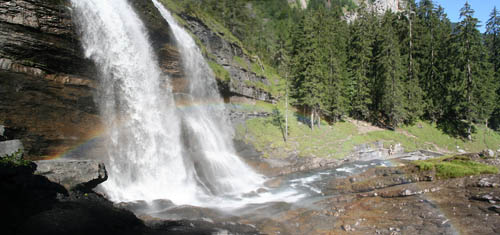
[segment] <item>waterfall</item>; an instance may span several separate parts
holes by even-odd
[[[247,192],[257,188],[264,179],[251,170],[235,153],[232,141],[233,126],[228,122],[223,101],[219,93],[214,75],[201,53],[193,38],[175,20],[170,12],[157,0],[153,0],[154,4],[168,23],[173,33],[181,55],[184,69],[189,85],[186,99],[190,105],[186,108],[179,110],[184,130],[188,132],[189,143],[186,147],[187,152],[193,160],[198,174],[211,193],[217,195]]]
[[[214,77],[191,37],[175,23],[170,14],[158,2],[154,2],[171,26],[179,45],[189,86],[185,100],[190,106],[183,108],[176,108],[168,77],[161,72],[149,41],[144,25],[126,0],[71,0],[74,19],[80,31],[82,44],[86,56],[94,61],[100,73],[99,86],[96,97],[104,123],[107,128],[106,138],[108,180],[102,184],[102,190],[114,201],[123,201],[168,199],[177,204],[203,205],[209,202],[211,198],[223,198],[229,195],[233,196],[255,189],[262,183],[263,178],[248,167],[236,156],[231,138],[231,128],[226,119],[224,106],[217,89]]]

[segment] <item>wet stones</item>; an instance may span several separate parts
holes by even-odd
[[[495,182],[494,179],[490,178],[481,178],[477,184],[478,187],[500,187],[500,183]]]
[[[479,156],[486,157],[491,157],[489,158],[495,157],[495,152],[493,150],[489,149],[486,149],[479,153],[481,155]]]
[[[105,181],[108,176],[104,164],[100,162],[92,160],[44,160],[42,161],[36,161],[37,168],[35,172],[36,175],[41,175],[46,177],[51,181],[63,185],[68,190],[90,191],[99,184]]]
[[[496,202],[500,201],[500,196],[497,196],[490,193],[491,194],[482,194],[476,195],[470,198],[473,200],[484,201],[491,203],[492,204],[498,203]]]
[[[21,152],[21,153],[25,150],[21,141],[16,139],[17,140],[9,140],[0,142],[0,157],[3,157],[15,154]],[[3,131],[3,127],[0,131],[4,132]]]
[[[488,208],[488,209],[499,214],[500,214],[500,205],[495,205]]]

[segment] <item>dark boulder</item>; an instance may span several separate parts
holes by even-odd
[[[2,212],[4,215],[0,223],[2,226],[2,234],[15,234],[15,232],[27,218],[50,208],[57,202],[57,196],[67,194],[67,191],[61,186],[51,182],[46,178],[42,176],[32,175],[37,165],[31,164],[19,166],[3,162],[0,166],[0,202],[2,202]]]
[[[51,181],[62,185],[68,190],[90,191],[98,185],[107,179],[107,173],[103,163],[92,160],[44,160],[40,161],[36,161],[37,168],[34,174],[45,176]]]

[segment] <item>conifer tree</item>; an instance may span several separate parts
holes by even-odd
[[[407,70],[405,74],[403,74],[404,87],[405,99],[406,97],[405,107],[407,115],[405,121],[407,123],[412,123],[422,116],[424,107],[423,101],[424,93],[420,86],[419,77],[420,64],[417,55],[417,51],[415,48],[415,42],[417,37],[415,30],[420,22],[420,19],[416,17],[416,6],[414,0],[408,0],[406,9],[402,13],[398,22],[398,29],[400,37],[401,47],[401,58]]]
[[[494,77],[494,84],[498,86],[500,83],[500,14],[495,7],[494,7],[486,24],[486,38],[487,48],[490,53],[489,60],[493,67]],[[492,128],[496,129],[500,129],[500,86],[496,93],[496,101],[495,99],[496,106],[493,112],[489,121]]]
[[[326,93],[323,99],[324,107],[325,109],[320,111],[325,114],[333,121],[339,121],[347,112],[347,93],[346,89],[347,79],[346,63],[347,63],[346,53],[348,28],[347,23],[338,16],[336,12],[330,11],[326,14],[326,18],[323,23],[320,37],[322,38],[324,46],[323,48],[319,48],[320,52],[325,54],[324,61],[326,65],[324,73],[323,84]]]
[[[454,36],[454,51],[456,68],[451,86],[448,86],[451,91],[451,96],[454,100],[450,106],[452,112],[460,121],[464,120],[465,133],[468,139],[472,140],[473,125],[473,121],[481,119],[491,114],[491,100],[481,100],[484,99],[491,99],[492,87],[486,87],[485,84],[491,84],[492,77],[489,69],[491,68],[486,60],[485,50],[481,40],[480,32],[477,28],[479,22],[477,18],[474,18],[474,11],[468,2],[466,2],[460,13],[461,20],[456,29]]]
[[[323,43],[322,45],[321,30],[322,30],[321,23],[324,18],[324,8],[319,8],[323,10],[311,11],[313,10],[308,11],[308,17],[305,18],[304,25],[304,37],[308,42],[303,49],[304,57],[304,63],[306,66],[304,72],[304,79],[299,89],[304,95],[302,104],[308,107],[311,115],[310,122],[311,127],[313,130],[316,117],[321,110],[325,110],[324,103],[324,98],[326,89],[323,85],[323,78],[325,77],[326,65],[324,62],[327,56],[322,49]]]
[[[349,56],[349,74],[350,78],[349,83],[349,92],[348,96],[351,102],[350,113],[351,116],[357,119],[366,120],[370,117],[370,107],[372,103],[371,94],[371,84],[370,77],[372,54],[372,45],[373,39],[372,30],[373,22],[377,21],[373,15],[367,12],[363,2],[358,11],[358,19],[350,25],[350,41],[348,54]]]
[[[393,22],[397,17],[389,11],[384,16],[381,26],[378,31],[374,45],[374,87],[373,94],[375,117],[375,122],[381,122],[389,128],[395,128],[403,122],[406,118],[405,104],[407,101],[404,95],[403,75],[404,71],[401,61],[400,51],[396,33],[393,27]]]
[[[432,33],[432,42],[431,46],[427,52],[428,60],[424,76],[425,76],[422,82],[422,86],[426,92],[427,106],[427,118],[435,122],[447,122],[448,117],[445,116],[448,109],[448,102],[446,102],[448,95],[447,83],[453,75],[455,64],[452,47],[453,43],[451,23],[444,12],[443,8],[439,6],[435,10],[435,15],[430,18],[434,25]]]

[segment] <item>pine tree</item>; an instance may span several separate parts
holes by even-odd
[[[472,140],[473,122],[490,115],[492,110],[489,104],[492,103],[490,94],[494,92],[490,86],[483,86],[486,84],[492,84],[491,80],[492,78],[489,64],[486,60],[485,50],[481,40],[481,36],[479,30],[477,29],[479,21],[473,15],[474,13],[467,1],[459,14],[462,20],[458,25],[454,34],[454,50],[456,69],[454,78],[450,87],[452,96],[455,100],[451,105],[452,114],[455,114],[459,121],[464,120],[465,133],[468,139]]]
[[[495,7],[494,7],[486,24],[486,38],[487,48],[490,53],[489,60],[493,67],[494,77],[494,84],[498,86],[500,84],[500,14]],[[496,94],[496,106],[491,116],[489,121],[492,128],[496,129],[500,129],[500,87],[498,87]]]
[[[303,95],[303,104],[309,108],[311,114],[310,125],[313,130],[316,117],[321,110],[325,110],[324,104],[325,88],[323,82],[323,78],[325,77],[326,65],[324,62],[327,56],[325,52],[322,48],[322,25],[321,23],[324,18],[324,7],[319,9],[323,9],[323,11],[318,10],[316,11],[308,11],[308,17],[306,17],[304,24],[304,37],[308,42],[304,48],[304,62],[306,66],[304,72],[304,80],[300,88]]]
[[[405,97],[406,97],[405,107],[407,115],[404,121],[409,124],[413,123],[422,116],[424,107],[423,96],[424,98],[424,93],[420,86],[419,77],[420,64],[417,55],[417,50],[415,50],[416,33],[415,29],[420,22],[420,19],[416,17],[416,6],[413,0],[409,0],[407,4],[407,8],[403,11],[397,26],[399,31],[401,46],[401,57],[403,60],[407,71],[403,76]]]
[[[403,122],[406,118],[405,105],[407,101],[404,95],[404,89],[403,80],[404,69],[401,62],[401,57],[397,35],[393,27],[393,21],[396,20],[396,16],[390,12],[384,15],[381,26],[378,31],[374,46],[374,87],[373,91],[374,109],[376,116],[374,117],[376,122],[382,121],[384,125],[391,128],[395,128]]]
[[[357,119],[366,120],[370,117],[370,107],[372,103],[371,94],[371,84],[369,75],[371,70],[372,50],[373,35],[372,34],[373,22],[377,19],[371,14],[369,14],[363,4],[358,10],[358,18],[350,27],[351,34],[349,48],[349,74],[350,78],[349,83],[349,92],[348,96],[351,102],[350,113],[351,116]]]
[[[330,11],[326,14],[326,18],[323,23],[320,37],[324,46],[320,51],[325,54],[324,61],[326,65],[324,73],[323,84],[326,93],[323,97],[323,104],[324,110],[321,110],[322,114],[326,114],[332,121],[338,121],[346,114],[348,109],[346,88],[347,80],[347,70],[346,66],[347,60],[346,56],[348,27],[346,22],[342,19],[334,11]]]

